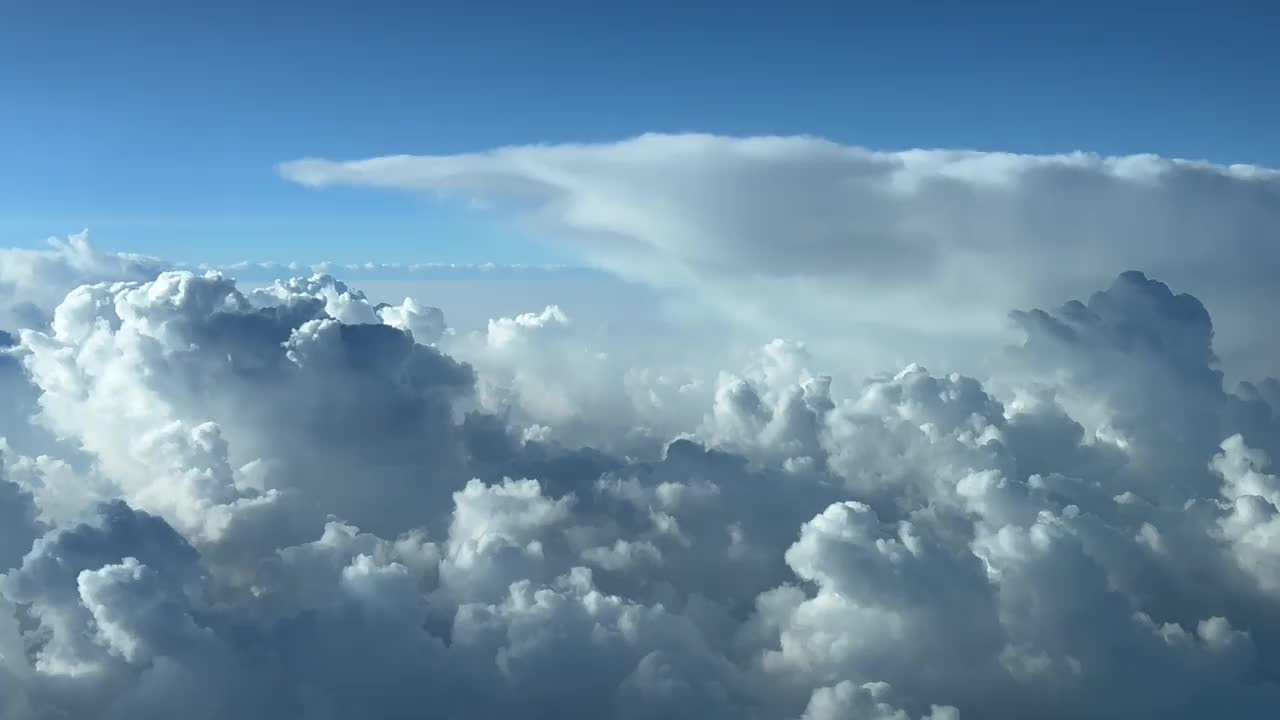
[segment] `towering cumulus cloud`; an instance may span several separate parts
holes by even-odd
[[[325,274],[249,288],[222,274],[165,270],[162,263],[99,254],[81,238],[43,252],[1,256],[10,316],[0,349],[0,720],[96,718],[714,718],[895,720],[1268,717],[1280,701],[1280,466],[1280,383],[1264,376],[1228,384],[1220,367],[1211,312],[1195,297],[1139,271],[1114,272],[1091,293],[1011,313],[1018,340],[987,348],[998,371],[988,380],[909,363],[850,384],[798,339],[775,339],[726,369],[634,367],[574,330],[572,308],[536,308],[473,332],[446,332],[444,312],[412,300],[388,306]],[[739,168],[737,189],[819,167],[836,183],[863,182],[896,201],[840,216],[873,229],[908,222],[919,197],[954,203],[966,187],[994,213],[1037,207],[1020,187],[1075,183],[1084,200],[1103,190],[1153,199],[1170,183],[1213,193],[1235,184],[1273,193],[1265,172],[1147,161],[920,154],[885,157],[812,142],[646,138],[617,148],[513,151],[443,164],[442,177],[533,192],[566,221],[606,230],[585,192],[628,193],[602,169],[603,158],[649,168],[648,149],[689,142]],[[782,264],[761,234],[734,253],[687,236],[666,249],[699,276],[776,263],[781,275],[818,261],[805,248]],[[918,248],[847,248],[835,258],[869,277],[923,265],[945,275],[958,259],[936,254],[925,213]],[[814,217],[830,218],[836,196],[777,197],[760,185],[761,203],[811,202]],[[715,174],[692,173],[709,206],[729,201]],[[318,181],[364,170],[302,164],[290,171]],[[418,178],[417,160],[367,165],[406,179]],[[1196,222],[1210,206],[1194,199],[1174,216]],[[619,252],[647,239],[614,228]],[[1000,236],[964,252],[1003,252]]]

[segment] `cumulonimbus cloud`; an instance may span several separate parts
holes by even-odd
[[[304,159],[281,164],[283,176],[309,186],[355,185],[459,194],[504,202],[529,214],[550,238],[562,240],[606,270],[664,285],[693,286],[721,300],[728,311],[771,327],[803,327],[817,338],[840,333],[865,343],[913,341],[922,353],[929,351],[929,337],[958,345],[976,330],[994,331],[1008,308],[1039,305],[1086,293],[1124,269],[1142,269],[1212,304],[1218,311],[1221,353],[1245,374],[1272,371],[1243,350],[1260,342],[1248,321],[1250,308],[1280,303],[1280,172],[1262,167],[1176,160],[1149,155],[1106,157],[1081,153],[1045,156],[953,150],[878,152],[810,137],[733,137],[651,134],[616,143],[506,147],[479,153],[439,156],[390,156],[351,161]]]

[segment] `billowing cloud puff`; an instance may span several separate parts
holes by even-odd
[[[1228,389],[1218,365],[1214,326],[1205,304],[1141,273],[1126,271],[1083,300],[1011,316],[1022,336],[1013,347],[991,347],[1005,373],[989,381],[910,363],[851,384],[799,340],[772,340],[728,368],[634,367],[600,339],[576,334],[572,308],[554,307],[492,321],[483,332],[449,334],[443,312],[411,299],[385,306],[326,274],[244,289],[224,274],[165,271],[148,278],[89,275],[66,291],[44,322],[1,337],[0,377],[19,408],[0,417],[0,718],[341,717],[715,718],[912,720],[1262,716],[1280,700],[1280,484],[1275,466],[1280,410],[1276,381],[1262,378]],[[1180,173],[1219,173],[1230,183],[1270,182],[1266,173],[1132,161],[948,158],[903,155],[894,192],[952,197],[956,183],[1062,183],[1061,174],[1155,187]],[[828,163],[833,179],[888,158],[807,142],[707,146],[706,153],[796,174],[789,153]],[[588,170],[599,149],[574,149]],[[808,272],[802,252],[783,272]],[[620,147],[641,169],[653,161]]]
[[[706,380],[674,360],[671,352],[662,352],[667,362],[658,365],[650,358],[637,357],[634,338],[626,337],[616,344],[579,326],[561,307],[553,305],[534,312],[490,319],[483,331],[449,335],[439,344],[451,354],[464,359],[478,370],[477,397],[482,408],[524,426],[530,437],[623,452],[654,454],[667,439],[692,427],[704,411],[712,387]]]
[[[920,350],[922,361],[948,360],[940,348],[977,363],[1008,307],[1048,303],[1087,292],[1126,268],[1141,268],[1196,295],[1224,313],[1222,355],[1247,374],[1264,370],[1241,353],[1256,347],[1250,309],[1280,303],[1274,279],[1280,268],[1280,172],[1266,168],[1175,160],[1148,155],[1105,157],[1080,153],[1044,156],[953,150],[878,152],[810,137],[731,137],[652,134],[608,144],[520,146],[449,156],[391,156],[352,161],[304,159],[281,164],[283,176],[308,186],[355,185],[452,193],[510,202],[601,267],[661,285],[694,285],[738,318],[793,332],[798,326],[818,337],[852,335],[855,345],[891,341],[895,350],[873,356],[894,358],[904,347]]]
[[[170,266],[163,261],[143,256],[100,252],[92,244],[86,231],[64,238],[49,238],[49,250],[0,249],[0,330],[41,326],[48,321],[48,314],[60,303],[67,292],[83,283],[110,280],[148,280]]]

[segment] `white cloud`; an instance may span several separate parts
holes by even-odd
[[[801,720],[911,720],[908,714],[882,701],[893,689],[884,683],[868,683],[858,687],[849,681],[843,681],[837,685],[816,689]],[[921,720],[959,720],[958,710],[950,706],[940,707],[934,706],[929,714]]]
[[[1085,154],[1042,156],[949,150],[873,151],[808,137],[731,137],[652,134],[609,144],[516,146],[465,155],[380,157],[354,161],[299,159],[279,166],[284,176],[308,186],[360,185],[508,200],[599,267],[664,286],[692,285],[720,301],[726,312],[776,332],[799,329],[814,339],[838,336],[852,346],[890,342],[913,360],[978,363],[1009,308],[1039,305],[1087,292],[1125,269],[1142,269],[1200,297],[1217,309],[1224,356],[1244,375],[1274,370],[1275,345],[1259,348],[1252,324],[1253,308],[1276,305],[1280,253],[1271,239],[1280,234],[1280,171],[1251,166],[1224,166],[1144,155],[1108,157]],[[877,363],[889,358],[862,348]]]
[[[1216,365],[1215,326],[1201,301],[1136,272],[1109,278],[1086,300],[1013,314],[1023,337],[1015,347],[989,346],[1001,374],[988,383],[938,365],[901,364],[854,383],[807,342],[777,338],[723,366],[718,342],[644,354],[587,329],[560,306],[495,318],[477,333],[447,333],[443,312],[412,299],[385,306],[331,276],[315,275],[248,291],[220,273],[161,272],[139,279],[127,266],[71,281],[45,323],[4,338],[0,387],[14,392],[0,420],[0,718],[331,717],[853,718],[896,719],[1261,716],[1280,699],[1279,483],[1270,459],[1280,453],[1280,384],[1263,378],[1229,391]],[[897,163],[980,188],[1041,181],[1031,159],[903,155]],[[1071,158],[1035,162],[1152,186],[1183,166]],[[807,141],[706,150],[751,164],[808,147],[812,162],[857,153]],[[896,174],[897,193],[924,192]],[[643,168],[645,155],[615,149]]]
[[[88,232],[84,231],[64,238],[50,237],[48,250],[0,249],[0,330],[35,327],[47,322],[48,316],[70,290],[84,283],[112,280],[148,280],[171,265],[160,260],[138,255],[107,253],[97,250],[90,241]]]

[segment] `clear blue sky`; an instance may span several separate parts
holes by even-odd
[[[275,163],[302,156],[351,158],[390,153],[452,153],[515,143],[611,140],[647,131],[814,134],[880,149],[951,146],[1036,152],[1082,149],[1106,153],[1144,152],[1280,166],[1280,2],[1126,0],[1069,2],[922,0],[807,3],[645,2],[255,2],[0,0],[0,244],[36,245],[46,236],[90,227],[100,245],[191,261],[282,260],[543,262],[557,259],[497,221],[419,198],[361,190],[308,191],[275,176]]]

